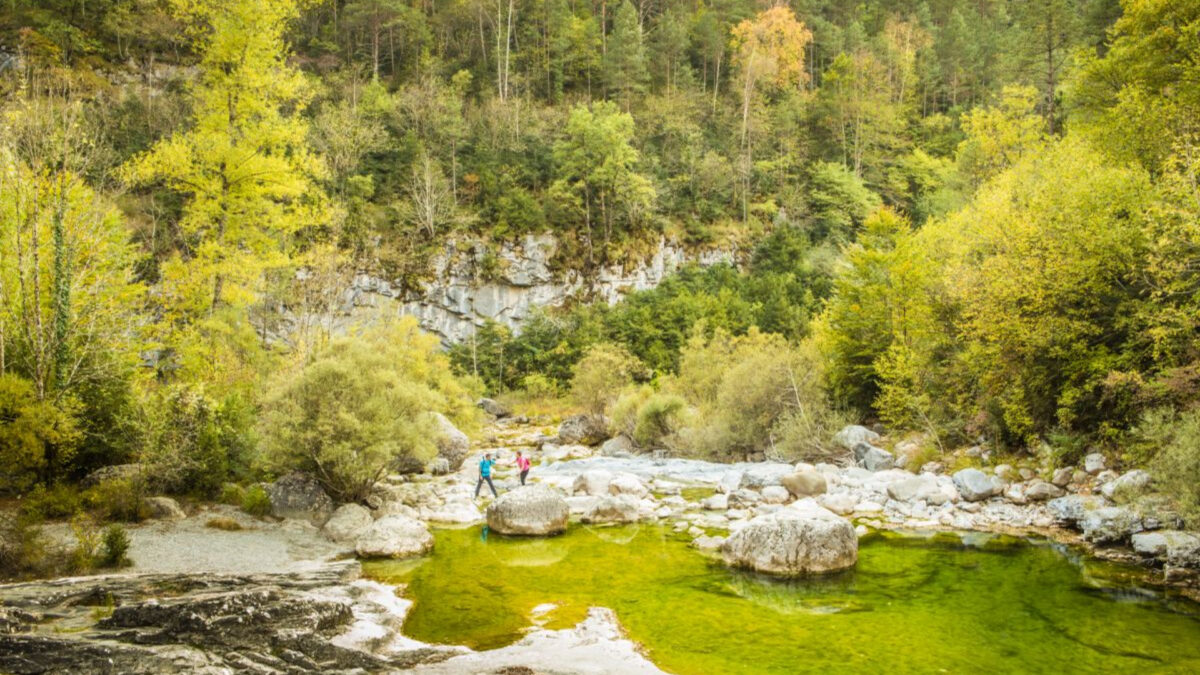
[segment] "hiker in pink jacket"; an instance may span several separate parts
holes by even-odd
[[[529,473],[531,464],[529,459],[523,455],[522,451],[518,450],[516,454],[516,464],[519,471],[521,485],[525,485],[527,474]]]

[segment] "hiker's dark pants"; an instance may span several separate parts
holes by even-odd
[[[526,478],[530,470],[527,469],[520,472],[520,484],[525,486],[526,482]]]
[[[484,481],[486,481],[494,496],[498,498],[498,494],[495,488],[490,475],[488,476],[479,476],[475,490],[475,495],[477,498]]]

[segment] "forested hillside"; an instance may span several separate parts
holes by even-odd
[[[1093,445],[1133,463],[1152,463],[1195,504],[1200,442],[1200,295],[1200,0],[793,0],[6,0],[0,8],[0,346],[0,490],[16,494],[75,481],[101,466],[134,462],[156,467],[161,486],[213,496],[227,484],[370,446],[373,457],[429,456],[425,413],[437,409],[470,428],[469,398],[484,392],[575,398],[645,446],[716,457],[821,455],[834,425],[848,418],[878,420],[895,432],[917,431],[931,457],[973,442],[1050,462],[1074,461]],[[494,244],[545,231],[558,235],[558,271],[633,263],[664,238],[694,247],[735,246],[742,264],[690,269],[613,307],[585,302],[537,317],[519,334],[493,324],[445,354],[406,323],[336,337],[327,320],[353,272],[367,272],[415,289],[430,273],[430,261],[452,238]],[[395,373],[381,377],[366,344],[384,345]],[[307,397],[324,386],[342,412]],[[481,277],[495,272],[487,254],[478,257]],[[341,433],[337,449],[312,439]]]

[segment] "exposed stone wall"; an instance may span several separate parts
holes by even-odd
[[[646,260],[604,267],[586,277],[575,271],[556,273],[550,265],[559,245],[553,235],[527,235],[521,242],[490,250],[478,245],[449,243],[443,254],[433,261],[434,278],[417,293],[402,293],[387,280],[364,274],[356,276],[344,297],[342,311],[352,317],[372,310],[415,316],[425,329],[438,335],[447,343],[469,340],[476,327],[493,320],[519,331],[521,325],[537,308],[556,307],[577,296],[613,304],[629,293],[653,288],[685,264],[691,262],[707,265],[736,261],[736,251],[728,248],[693,253],[663,239],[653,255]],[[493,273],[487,278],[480,278],[479,271],[488,255],[494,256]]]

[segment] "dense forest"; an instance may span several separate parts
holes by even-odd
[[[353,465],[325,482],[352,496],[382,459],[432,453],[430,410],[472,428],[474,396],[570,397],[646,446],[713,457],[820,456],[835,425],[854,417],[920,436],[931,457],[975,442],[1053,463],[1075,461],[1092,446],[1156,468],[1194,507],[1200,467],[1200,0],[619,0],[5,0],[0,7],[0,348],[0,492],[38,494],[46,515],[76,508],[79,498],[111,505],[120,489],[82,498],[66,487],[102,466],[139,462],[160,489],[209,497],[294,466]],[[471,344],[443,349],[407,320],[336,335],[327,321],[351,275],[362,270],[414,289],[430,275],[429,260],[453,239],[495,244],[546,231],[558,236],[560,272],[634,263],[665,238],[697,249],[719,246],[741,251],[739,264],[690,269],[616,305],[580,303],[537,316],[519,332],[489,323]]]

